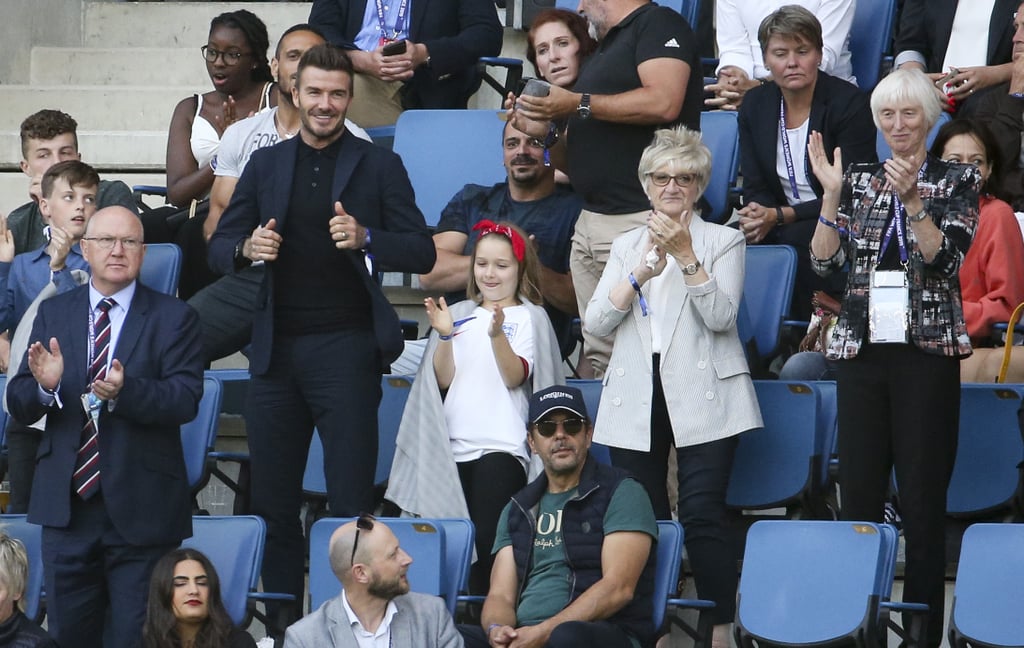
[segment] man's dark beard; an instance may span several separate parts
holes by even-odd
[[[378,598],[390,601],[392,599],[400,595],[408,593],[409,589],[408,584],[400,579],[385,583],[374,577],[368,585],[367,588],[368,593]]]

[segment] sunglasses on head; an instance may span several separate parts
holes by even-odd
[[[354,566],[354,557],[355,557],[358,545],[360,531],[371,531],[374,527],[375,516],[367,514],[361,514],[356,521],[356,526],[357,528],[354,541],[350,563]]]
[[[586,426],[586,420],[579,418],[568,418],[561,421],[543,420],[535,423],[534,427],[541,436],[547,438],[553,436],[556,432],[560,424],[568,436],[575,436],[584,430]]]

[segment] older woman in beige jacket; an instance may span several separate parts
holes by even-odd
[[[632,471],[648,490],[659,520],[672,516],[666,490],[667,460],[670,444],[677,448],[679,489],[678,510],[699,596],[718,603],[710,613],[715,625],[714,645],[728,645],[728,625],[735,614],[736,568],[726,532],[725,496],[738,433],[763,425],[736,324],[744,281],[745,237],[736,230],[703,221],[693,208],[709,181],[712,159],[699,134],[681,127],[656,131],[654,142],[642,154],[638,175],[653,205],[647,225],[615,239],[607,266],[586,311],[585,328],[597,335],[616,335],[606,375],[593,440],[611,446],[612,463]]]

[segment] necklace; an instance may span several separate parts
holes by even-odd
[[[283,141],[290,139],[296,135],[299,131],[301,127],[294,130],[290,132],[285,130],[281,124],[279,119],[279,115],[275,115],[275,125]]]

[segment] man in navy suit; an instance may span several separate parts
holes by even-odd
[[[308,22],[322,30],[329,42],[348,50],[356,73],[355,99],[348,118],[364,127],[393,124],[402,109],[466,108],[468,99],[479,87],[481,78],[476,69],[477,58],[484,56],[497,56],[501,50],[503,32],[492,0],[314,0]],[[396,53],[383,49],[391,43],[403,51]]]
[[[195,417],[203,390],[198,315],[180,300],[155,292],[137,282],[144,253],[142,225],[137,215],[118,205],[95,212],[80,246],[93,271],[89,284],[42,302],[35,320],[28,355],[8,387],[8,404],[15,419],[26,424],[46,415],[27,519],[43,526],[42,545],[49,632],[61,646],[101,647],[108,608],[112,627],[107,631],[116,647],[137,645],[145,615],[149,576],[155,561],[191,534],[191,506],[179,426]]]
[[[254,152],[208,246],[212,268],[226,274],[258,261],[268,264],[253,326],[246,422],[252,473],[252,509],[268,522],[268,538],[262,574],[265,590],[290,593],[302,601],[304,546],[299,518],[302,479],[314,424],[323,442],[329,505],[333,515],[352,516],[371,509],[377,449],[377,410],[381,396],[380,373],[400,354],[403,344],[399,320],[375,279],[375,262],[397,271],[425,273],[435,264],[435,249],[400,159],[393,152],[358,139],[346,131],[344,121],[352,90],[352,66],[345,51],[329,44],[309,48],[299,63],[293,99],[301,114],[300,136]]]

